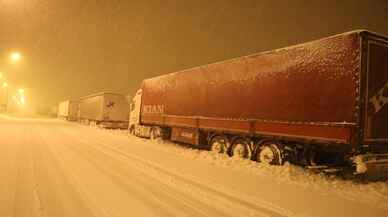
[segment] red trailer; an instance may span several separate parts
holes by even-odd
[[[177,72],[145,80],[133,100],[130,124],[130,130],[139,136],[148,137],[164,136],[172,140],[196,145],[207,144],[214,151],[256,160],[272,164],[282,164],[285,160],[305,165],[354,166],[358,173],[384,173],[388,171],[388,38],[371,32],[361,30],[341,34],[308,43],[242,57]]]

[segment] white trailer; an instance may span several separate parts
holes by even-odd
[[[128,128],[129,104],[127,98],[123,95],[115,93],[102,92],[80,98],[79,109],[79,119],[82,123],[99,125],[99,126],[107,128]]]
[[[67,101],[60,102],[58,106],[58,118],[60,118],[71,121],[76,121],[78,118],[79,100],[65,100]]]

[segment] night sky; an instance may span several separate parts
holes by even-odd
[[[143,79],[183,69],[249,54],[296,44],[356,29],[366,29],[388,35],[388,0],[364,1],[349,0],[345,1],[320,1],[298,0],[289,1],[257,0],[214,0],[210,1],[194,0],[163,0],[157,1],[145,0],[133,1],[107,0],[103,1],[79,0],[0,0],[0,70],[7,78],[8,83],[14,88],[25,87],[28,103],[40,106],[48,106],[69,98],[74,98],[101,91],[112,91],[127,94],[134,93]],[[8,61],[8,55],[15,49],[23,54],[23,60],[17,64],[13,64]]]

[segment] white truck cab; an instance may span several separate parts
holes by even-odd
[[[140,117],[141,105],[142,93],[142,89],[139,89],[136,93],[131,102],[130,107],[129,127],[130,132],[131,131],[135,130],[135,127],[140,124]]]
[[[154,139],[159,138],[161,135],[161,128],[156,126],[142,125],[140,119],[141,115],[142,93],[142,89],[139,89],[136,93],[136,95],[134,96],[130,105],[130,106],[129,129],[130,133],[135,135],[139,137],[142,137]]]

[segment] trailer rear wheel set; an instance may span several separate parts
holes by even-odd
[[[200,141],[197,147],[202,147],[212,152],[238,158],[247,159],[270,165],[282,165],[286,162],[310,168],[327,168],[324,166],[334,166],[339,165],[343,166],[350,162],[344,161],[346,150],[341,151],[335,146],[328,148],[328,145],[310,144],[299,142],[293,142],[285,141],[275,138],[250,137],[248,136],[228,134],[213,132],[208,132],[200,131],[198,136]],[[171,129],[165,126],[161,131],[160,137],[164,139],[180,142],[183,142],[181,140],[173,139],[171,137]],[[326,149],[331,149],[336,151],[327,152]]]
[[[274,139],[270,140],[266,139],[262,139],[254,137],[252,138],[240,136],[226,135],[219,135],[215,134],[208,139],[207,145],[209,150],[215,152],[215,153],[226,154],[229,156],[253,160],[259,162],[272,165],[283,165],[287,161],[297,164],[311,166],[308,160],[301,157],[296,156],[298,155],[302,155],[303,148],[298,151],[290,151],[294,150],[296,145],[290,144],[285,145],[278,141]]]
[[[309,146],[298,144],[287,144],[275,139],[266,139],[255,137],[245,137],[240,135],[236,135],[210,132],[199,132],[198,135],[200,142],[198,146],[215,153],[220,154],[224,154],[228,156],[251,160],[266,164],[275,165],[282,165],[287,161],[296,164],[306,166],[316,166],[316,159],[319,153]],[[148,138],[152,140],[159,138],[180,142],[183,141],[171,138],[171,130],[169,127],[150,126],[138,126],[130,128],[132,133],[137,136]],[[339,162],[331,162],[333,165]],[[134,128],[138,128],[136,133]],[[336,157],[332,157],[333,160]]]

